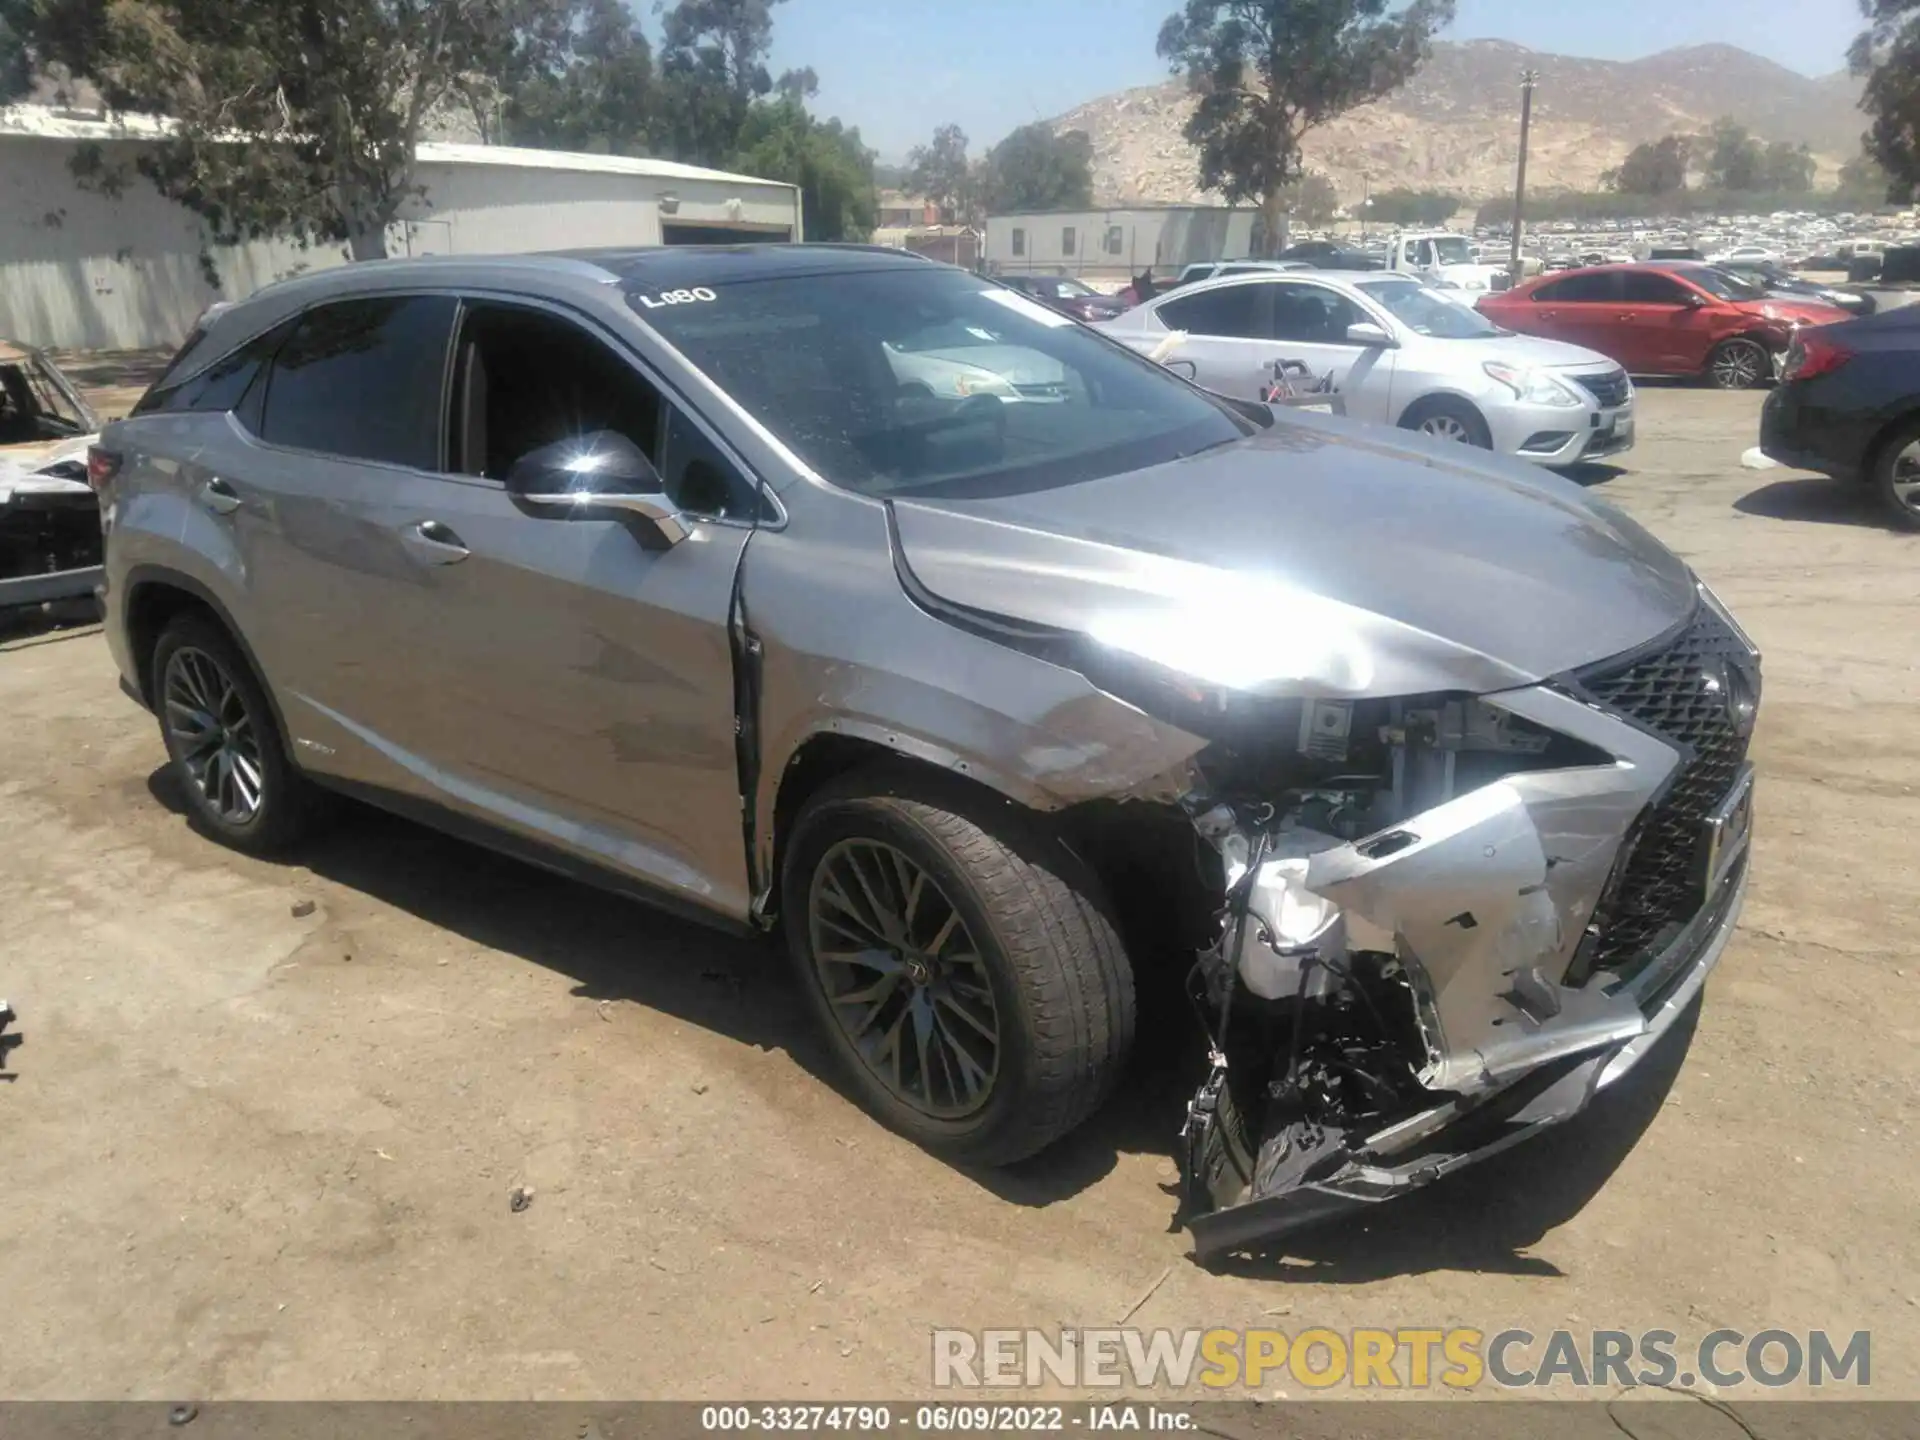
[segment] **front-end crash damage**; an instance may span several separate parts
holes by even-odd
[[[1212,1070],[1189,1106],[1184,1152],[1186,1216],[1202,1256],[1270,1237],[1333,1212],[1403,1194],[1573,1115],[1628,1068],[1693,997],[1730,933],[1743,886],[1751,782],[1737,715],[1682,744],[1603,706],[1574,681],[1476,698],[1301,703],[1290,785],[1227,748],[1200,757],[1213,793],[1189,799],[1198,831],[1219,853],[1224,889],[1216,943],[1200,954],[1192,985],[1212,1038]],[[1744,643],[1706,607],[1673,646],[1699,645],[1751,660]],[[1727,661],[1719,652],[1696,680],[1702,714],[1710,713]],[[1604,942],[1616,930],[1644,937],[1626,948]],[[1685,870],[1647,882],[1649,865]]]
[[[1181,764],[1153,767],[1154,783],[1057,793],[1065,823],[1124,906],[1136,964],[1157,953],[1196,954],[1187,983],[1210,1038],[1210,1073],[1192,1100],[1184,1133],[1186,1218],[1202,1256],[1271,1237],[1326,1214],[1403,1194],[1573,1115],[1635,1063],[1695,995],[1730,934],[1743,892],[1752,782],[1745,755],[1759,694],[1758,654],[1716,600],[1631,523],[1583,500],[1530,492],[1519,518],[1548,525],[1524,547],[1490,548],[1463,531],[1455,558],[1482,579],[1505,565],[1526,601],[1443,595],[1431,606],[1378,566],[1334,577],[1302,550],[1286,582],[1160,551],[1042,533],[1023,515],[894,506],[891,541],[902,590],[931,618],[1089,681],[1111,709],[1086,717],[1089,734],[1146,721]]]

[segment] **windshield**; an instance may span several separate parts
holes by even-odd
[[[1254,427],[1160,368],[1029,298],[951,269],[912,268],[744,280],[694,289],[701,303],[646,306],[638,294],[628,297],[640,316],[821,476],[845,488],[867,494],[1001,494],[1073,483],[1158,464],[1239,439]]]
[[[1764,293],[1763,288],[1715,267],[1684,271],[1684,278],[1702,290],[1718,298],[1730,300],[1749,300],[1760,297]]]
[[[1440,264],[1475,264],[1475,258],[1469,243],[1465,238],[1453,236],[1435,238],[1433,242]]]
[[[1360,291],[1392,313],[1399,322],[1422,336],[1444,339],[1475,339],[1493,337],[1505,333],[1477,311],[1455,301],[1447,299],[1424,286],[1406,280],[1357,281]]]

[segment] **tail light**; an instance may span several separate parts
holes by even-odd
[[[96,445],[87,450],[87,482],[96,493],[101,493],[117,473],[121,465],[121,457],[118,453]]]
[[[1854,353],[1844,345],[1813,332],[1801,332],[1795,339],[1788,352],[1782,374],[1783,381],[1809,380],[1838,370],[1852,358]]]

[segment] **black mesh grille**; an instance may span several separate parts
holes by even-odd
[[[1745,759],[1748,743],[1731,716],[1719,661],[1752,663],[1747,645],[1707,605],[1700,605],[1690,626],[1666,647],[1611,669],[1603,666],[1580,677],[1581,687],[1598,702],[1635,720],[1687,750],[1662,799],[1644,813],[1596,922],[1597,939],[1583,968],[1630,971],[1687,923],[1705,899],[1700,868],[1705,819],[1728,794]]]
[[[1613,408],[1625,404],[1630,394],[1630,382],[1624,370],[1615,370],[1605,374],[1583,374],[1571,377],[1579,385],[1590,393],[1603,408]]]

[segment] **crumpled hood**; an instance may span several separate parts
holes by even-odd
[[[1089,636],[1187,674],[1254,693],[1383,696],[1458,690],[1480,693],[1527,684],[1639,646],[1685,619],[1696,600],[1695,583],[1683,563],[1630,519],[1569,483],[1528,466],[1388,429],[1294,413],[1256,437],[1186,459],[1098,480],[978,499],[896,499],[890,507],[908,579],[937,600],[985,616]]]

